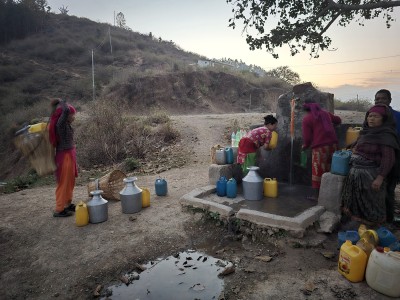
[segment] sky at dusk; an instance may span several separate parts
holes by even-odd
[[[336,98],[343,100],[358,98],[373,98],[376,91],[382,88],[389,89],[392,93],[392,106],[400,110],[400,7],[394,8],[393,16],[396,20],[388,30],[382,17],[372,21],[365,22],[365,26],[351,25],[347,27],[339,27],[334,24],[327,33],[332,38],[331,51],[320,52],[320,58],[311,60],[308,51],[291,57],[288,48],[284,47],[278,51],[279,59],[275,59],[269,54],[262,50],[250,51],[240,25],[234,30],[228,26],[228,20],[233,16],[231,4],[227,4],[225,0],[113,0],[47,0],[52,12],[59,13],[61,7],[67,7],[69,15],[87,18],[99,22],[114,24],[114,16],[120,12],[124,14],[127,26],[136,32],[147,34],[151,32],[155,37],[174,42],[184,50],[199,54],[211,59],[229,58],[241,60],[245,63],[257,65],[267,71],[280,66],[288,66],[300,75],[301,81],[309,81],[317,85],[320,90],[333,93]]]

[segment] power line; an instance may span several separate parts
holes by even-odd
[[[317,64],[307,65],[293,65],[289,67],[305,67],[316,66],[329,65],[336,64],[351,63],[364,61],[368,61],[382,59],[398,57],[400,56],[400,54],[396,55],[388,56],[381,57],[369,58],[354,60],[345,61],[326,63]]]
[[[319,73],[319,75],[326,75],[331,76],[340,75],[345,75],[362,74],[380,73],[400,73],[400,70],[383,70],[385,71],[381,71],[363,72],[357,72],[341,73],[327,74],[323,73]]]

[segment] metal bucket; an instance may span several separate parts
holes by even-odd
[[[124,184],[125,182],[125,187],[120,192],[120,198],[121,202],[122,212],[126,214],[130,214],[138,212],[142,209],[142,190],[136,186],[135,182],[137,179],[137,177],[128,177],[123,180]]]
[[[92,223],[98,223],[106,221],[108,218],[108,201],[103,198],[102,199],[101,193],[104,191],[100,190],[96,190],[89,193],[94,197],[89,201],[88,201],[87,205],[89,216],[89,222]]]
[[[259,167],[253,166],[249,167],[248,166],[249,173],[243,178],[242,182],[243,188],[243,192],[245,200],[262,200],[263,198],[263,178],[258,175],[257,170],[259,170]]]

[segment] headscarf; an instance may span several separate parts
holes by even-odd
[[[318,103],[304,103],[303,106],[305,109],[310,111],[315,120],[320,120],[322,124],[325,131],[328,132],[334,131],[330,118],[326,118],[325,115],[326,114],[321,113],[324,111],[323,110]]]
[[[363,125],[363,130],[360,131],[360,136],[356,143],[370,143],[375,144],[386,145],[398,150],[400,149],[399,141],[397,135],[395,121],[392,113],[388,106],[382,104],[378,104],[370,108],[366,114],[365,119]],[[380,114],[384,117],[382,125],[378,127],[369,127],[368,124],[367,119],[370,113],[371,112],[376,112]]]
[[[393,148],[395,152],[395,164],[390,173],[389,176],[393,176],[398,183],[400,179],[400,142],[397,133],[395,120],[392,113],[391,109],[387,106],[383,104],[376,104],[366,113],[365,118],[363,125],[363,130],[360,131],[360,135],[357,141],[357,144],[367,143],[374,144],[385,145]],[[367,119],[370,112],[376,112],[380,114],[384,117],[382,125],[378,127],[369,127],[368,124]]]
[[[386,111],[385,107],[384,107],[380,105],[375,105],[369,109],[368,112],[368,113],[375,112],[381,115],[382,116],[387,116]]]
[[[57,108],[52,114],[50,118],[49,129],[49,139],[51,144],[55,147],[56,147],[58,140],[58,138],[56,132],[56,126],[59,119],[63,111],[63,107],[62,106],[58,106]],[[74,114],[76,113],[76,109],[72,106],[73,105],[67,104],[68,110],[69,108],[69,113]]]

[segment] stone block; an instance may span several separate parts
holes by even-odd
[[[221,176],[225,176],[228,180],[233,177],[238,183],[241,179],[240,175],[241,173],[241,169],[240,165],[236,164],[227,164],[223,165],[211,164],[209,168],[209,183],[212,185],[216,185],[217,182]]]
[[[317,232],[322,233],[332,233],[338,226],[340,222],[340,216],[328,211],[326,211],[320,216],[319,223],[319,228],[317,228]]]
[[[328,172],[322,175],[318,201],[318,205],[324,206],[326,210],[338,215],[342,214],[341,213],[340,207],[341,205],[341,194],[345,176],[333,174]]]

